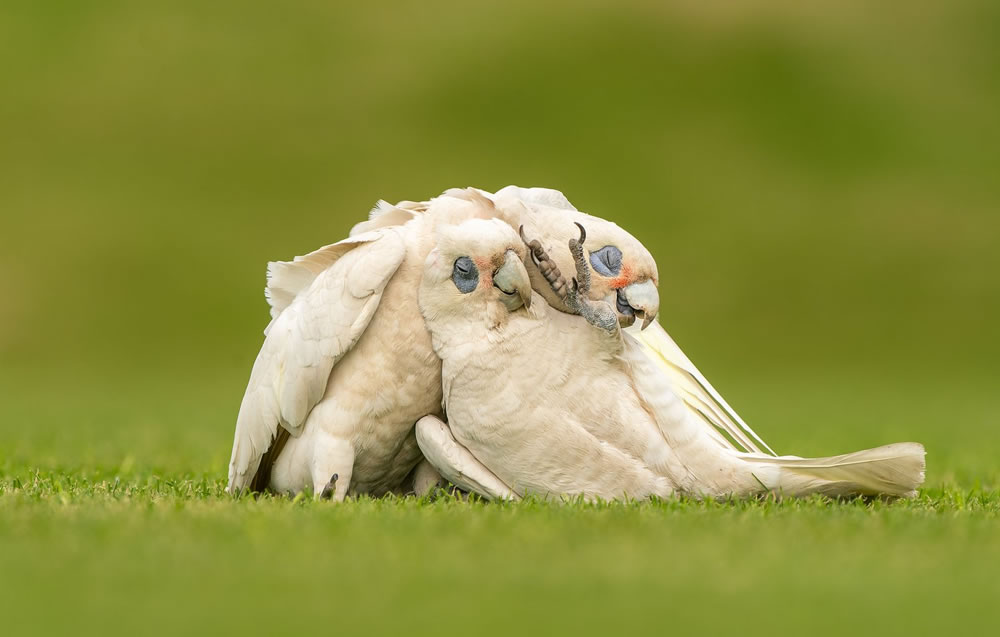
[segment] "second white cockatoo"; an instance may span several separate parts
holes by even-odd
[[[438,229],[436,246],[427,259],[420,289],[420,306],[443,366],[443,395],[448,423],[431,414],[417,423],[417,440],[426,457],[453,483],[491,498],[515,498],[527,494],[612,499],[685,494],[703,497],[744,496],[769,491],[790,495],[911,495],[923,479],[924,451],[917,443],[902,443],[838,457],[807,459],[738,452],[681,400],[647,349],[621,328],[614,306],[602,300],[592,300],[591,262],[583,247],[586,232],[568,242],[575,277],[569,281],[541,244],[521,234],[531,253],[531,260],[569,313],[554,312],[540,295],[528,296],[530,277],[522,263],[525,251],[514,231],[501,220],[474,220]]]

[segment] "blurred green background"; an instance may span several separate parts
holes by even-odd
[[[822,8],[784,1],[721,7],[697,3],[519,3],[471,8],[463,3],[383,3],[361,9],[320,3],[14,2],[0,8],[0,209],[3,215],[2,250],[0,457],[17,464],[83,466],[131,461],[172,468],[223,471],[239,401],[268,316],[262,293],[266,261],[291,257],[343,237],[377,200],[424,199],[456,186],[542,185],[561,189],[582,209],[616,220],[650,246],[661,270],[664,324],[732,404],[781,452],[826,454],[905,438],[928,443],[930,478],[996,476],[1000,303],[1000,7],[995,2],[903,3],[877,10],[861,2]]]
[[[778,452],[820,456],[906,439],[927,444],[929,485],[997,488],[1000,451],[998,375],[1000,300],[1000,4],[991,0],[871,3],[537,2],[480,3],[166,2],[5,0],[0,6],[0,409],[0,475],[25,475],[36,468],[131,475],[224,475],[237,408],[268,317],[263,293],[265,262],[292,257],[343,237],[377,200],[427,199],[450,187],[548,186],[562,190],[580,209],[617,221],[651,248],[661,271],[662,322],[734,407]]]

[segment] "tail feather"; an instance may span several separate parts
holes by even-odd
[[[904,442],[841,455],[821,458],[803,458],[792,456],[771,457],[763,454],[741,453],[736,455],[753,466],[754,474],[767,489],[784,495],[797,496],[819,493],[832,496],[872,496],[913,497],[925,478],[925,449],[918,443]]]

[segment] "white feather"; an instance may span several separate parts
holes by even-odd
[[[670,379],[671,390],[684,401],[686,405],[708,424],[738,443],[739,447],[730,442],[729,447],[748,452],[762,452],[761,447],[772,455],[777,455],[743,420],[715,389],[661,326],[658,321],[654,321],[643,331],[636,324],[627,330],[643,347],[646,353],[657,365],[661,372]]]
[[[229,472],[229,491],[238,491],[247,487],[257,470],[260,460],[281,426],[295,436],[300,435],[307,416],[324,395],[333,366],[361,337],[380,301],[383,290],[406,254],[405,244],[396,230],[385,230],[357,236],[288,262],[273,263],[269,269],[268,298],[272,305],[272,320],[266,331],[265,341],[255,362],[238,417]]]
[[[673,347],[651,348],[648,340],[641,340],[644,333],[628,330],[625,340],[625,356],[632,366],[636,389],[650,407],[654,418],[669,442],[693,472],[696,481],[689,491],[706,495],[744,495],[765,490],[789,496],[800,496],[817,493],[833,496],[879,495],[898,497],[912,497],[925,478],[925,450],[919,443],[898,443],[836,456],[817,458],[802,458],[795,456],[773,456],[763,452],[738,450],[729,440],[717,435],[720,430],[738,439],[747,440],[730,420],[709,420],[698,406],[705,396],[696,390],[705,387],[700,383],[689,385],[695,374],[674,372],[679,368],[694,369],[689,360],[663,331],[659,331]],[[764,444],[747,426],[745,431]],[[731,407],[720,401],[731,414]],[[659,326],[654,322],[647,331]]]

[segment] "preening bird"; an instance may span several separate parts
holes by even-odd
[[[585,231],[567,243],[574,276],[568,280],[549,253],[522,231],[532,262],[569,313],[551,311],[544,298],[521,296],[523,303],[510,303],[512,292],[530,289],[510,225],[498,222],[468,221],[456,227],[438,229],[438,245],[427,260],[420,290],[420,307],[432,337],[433,347],[443,363],[443,395],[448,422],[431,415],[417,422],[417,440],[426,457],[453,483],[492,498],[516,498],[525,494],[611,499],[680,493],[704,497],[743,496],[769,491],[796,496],[810,493],[910,495],[923,480],[924,450],[918,443],[903,443],[831,458],[807,459],[738,451],[679,396],[676,370],[662,369],[669,362],[654,348],[643,345],[621,326],[615,308],[603,299],[593,300],[593,255],[584,251]],[[470,264],[510,263],[490,277],[490,271]],[[503,274],[504,285],[497,285],[497,274]]]

